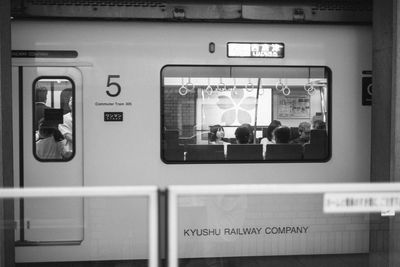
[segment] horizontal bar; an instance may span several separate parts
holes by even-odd
[[[244,184],[222,185],[198,185],[194,186],[178,185],[168,187],[169,193],[176,195],[205,195],[228,194],[305,194],[320,194],[332,192],[336,193],[343,192],[400,192],[400,183],[317,183],[313,184],[270,184],[248,185]]]
[[[69,59],[59,59],[51,61],[47,60],[42,60],[38,58],[35,58],[31,59],[12,59],[12,66],[15,67],[21,66],[26,67],[93,67],[93,64],[89,62],[68,62],[64,61]]]
[[[312,193],[314,194],[334,192],[336,193],[343,192],[400,192],[400,183],[350,183],[330,184],[266,184],[254,185],[243,184],[221,185],[175,185],[167,187],[170,193],[181,195],[203,195],[226,194],[308,194]],[[147,196],[154,193],[159,189],[155,186],[101,186],[97,187],[43,187],[21,188],[0,188],[0,198],[23,198],[46,197],[93,197],[102,196],[106,197],[137,196]]]
[[[74,246],[81,245],[82,241],[77,241],[79,240],[75,241],[17,241],[13,244],[17,247],[25,247],[29,246],[33,247],[34,246]]]
[[[150,196],[156,194],[158,189],[156,186],[101,186],[97,187],[43,187],[21,188],[0,188],[0,198],[43,198],[66,197],[116,197],[139,196]]]

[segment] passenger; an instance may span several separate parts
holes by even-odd
[[[47,95],[48,91],[45,87],[35,88],[35,116],[34,127],[34,131],[37,131],[38,129],[39,122],[44,116],[44,109],[52,108],[46,105],[47,99]]]
[[[309,143],[310,139],[311,125],[309,122],[301,122],[298,127],[298,132],[300,136],[290,142],[290,143],[295,144],[299,144],[303,145],[307,143]]]
[[[262,138],[260,142],[263,146],[263,154],[264,156],[266,152],[266,148],[267,144],[274,144],[275,142],[275,141],[272,134],[275,129],[280,126],[281,126],[281,122],[277,120],[273,120],[269,125],[266,131],[266,136]]]
[[[240,126],[243,127],[247,127],[249,131],[250,135],[249,133],[249,139],[248,143],[253,143],[254,141],[254,127],[252,126],[248,123],[244,123]]]
[[[65,154],[65,150],[64,149],[66,142],[59,130],[58,130],[56,125],[51,122],[46,121],[42,118],[39,122],[39,133],[40,137],[36,144],[36,155],[41,159],[63,159]]]
[[[326,130],[326,123],[323,121],[318,119],[314,121],[313,122],[313,129]]]
[[[290,128],[289,128],[286,126],[281,126],[277,128],[273,131],[273,135],[276,144],[282,144],[289,143],[290,137]]]
[[[224,145],[224,154],[226,158],[227,152],[227,145],[230,143],[224,141],[225,137],[224,139],[225,134],[224,129],[222,126],[217,124],[218,125],[210,126],[210,137],[209,144]]]
[[[275,129],[280,126],[281,126],[281,122],[277,120],[273,120],[269,125],[266,131],[266,136],[261,139],[261,144],[273,144],[274,142],[273,136],[272,134]]]
[[[212,144],[223,144],[228,143],[224,141],[225,131],[224,133],[224,128],[220,125],[217,124],[217,125],[210,126],[210,138],[209,143]]]
[[[71,156],[73,152],[73,131],[72,112],[72,97],[70,97],[68,104],[70,110],[71,111],[63,115],[63,124],[58,124],[58,129],[66,140],[65,150],[67,155]]]
[[[235,136],[238,144],[248,144],[249,142],[250,135],[250,131],[248,127],[242,125],[237,128],[235,132]]]

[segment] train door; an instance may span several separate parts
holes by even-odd
[[[15,169],[15,184],[25,188],[38,187],[74,187],[83,185],[82,119],[82,79],[81,72],[75,67],[26,67],[18,66],[13,69],[14,129],[15,136],[14,147],[16,164]],[[80,243],[83,239],[83,199],[71,198],[64,198],[60,199],[37,199],[21,200],[16,206],[16,214],[19,225],[16,235],[17,241],[21,244],[63,244]]]

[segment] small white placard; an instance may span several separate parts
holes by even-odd
[[[328,193],[324,194],[324,213],[357,213],[380,212],[384,216],[394,216],[395,212],[400,210],[400,193],[378,193],[371,192],[367,193]]]

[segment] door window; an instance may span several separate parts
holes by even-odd
[[[33,90],[33,152],[36,159],[40,161],[68,161],[72,159],[75,153],[75,132],[74,113],[75,101],[74,103],[75,87],[74,83],[69,77],[40,77],[34,81]]]

